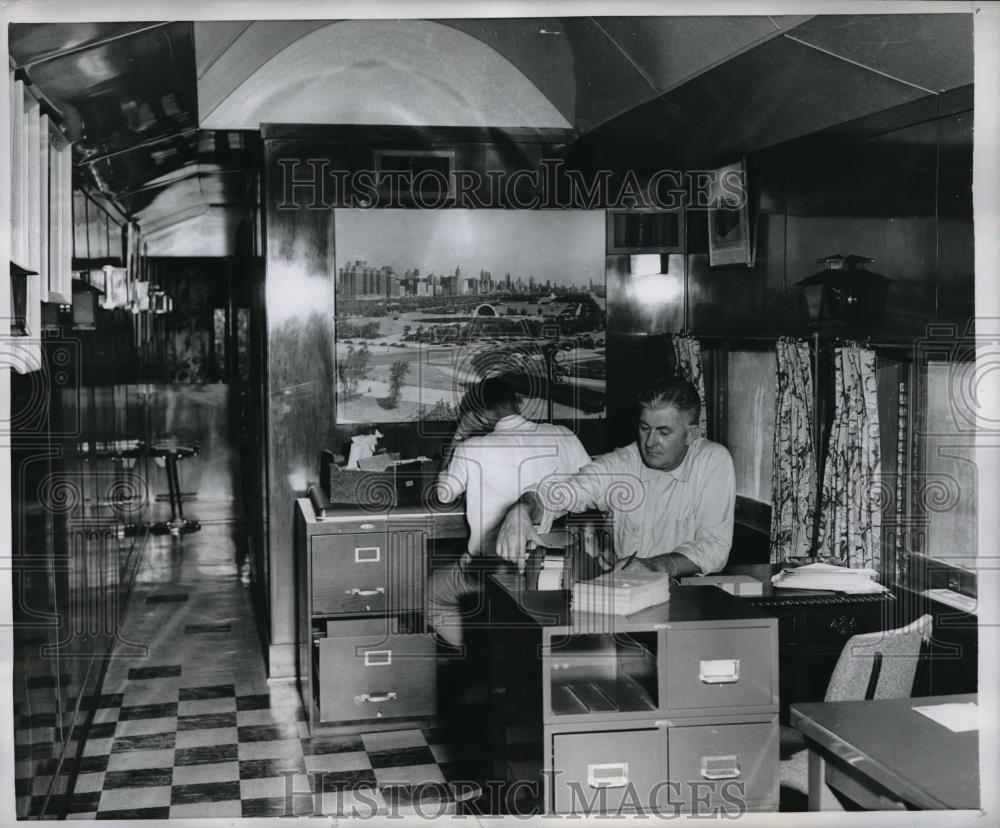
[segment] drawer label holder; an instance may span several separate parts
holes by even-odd
[[[388,666],[392,664],[392,650],[369,650],[364,652],[363,662],[365,667],[378,666]]]
[[[381,552],[380,547],[375,546],[373,547],[356,547],[354,550],[354,561],[358,563],[380,562]]]

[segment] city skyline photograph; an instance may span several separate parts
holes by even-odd
[[[605,223],[603,211],[574,210],[564,211],[533,211],[452,209],[431,211],[420,210],[338,209],[336,217],[337,271],[359,261],[375,268],[390,267],[398,278],[417,268],[421,277],[451,275],[460,267],[462,278],[478,278],[481,271],[488,271],[495,283],[503,282],[508,272],[512,281],[528,282],[532,275],[538,285],[548,282],[566,287],[586,288],[592,283],[605,284]]]

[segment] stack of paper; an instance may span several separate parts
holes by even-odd
[[[572,598],[574,610],[593,613],[628,615],[648,607],[668,601],[670,596],[669,575],[665,573],[640,570],[635,572],[610,572],[588,581],[578,581],[574,583]]]
[[[814,563],[796,567],[786,567],[780,572],[772,577],[772,585],[777,588],[833,591],[849,593],[875,593],[887,590],[875,580],[878,574],[874,569],[860,568],[851,568],[822,563]]]

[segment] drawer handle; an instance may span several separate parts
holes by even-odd
[[[346,595],[367,597],[385,593],[385,587],[378,587],[376,588],[353,588],[346,590]]]
[[[628,762],[619,762],[618,763],[588,764],[587,778],[589,786],[593,788],[612,788],[625,787],[628,783]]]
[[[699,665],[699,677],[702,683],[711,684],[727,684],[739,682],[740,666],[740,659],[719,659],[717,660],[700,660]]]
[[[356,563],[380,562],[380,547],[358,547],[354,549],[354,559]]]
[[[364,652],[364,666],[387,666],[392,664],[392,650],[370,650]]]
[[[361,704],[366,702],[371,703],[382,703],[390,701],[395,701],[397,698],[397,694],[394,690],[389,692],[368,694],[368,693],[358,695],[354,697],[355,704]]]
[[[703,778],[711,780],[730,779],[739,777],[741,773],[740,755],[736,754],[719,756],[702,756],[700,772]]]

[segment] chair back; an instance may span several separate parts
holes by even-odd
[[[907,698],[911,695],[921,643],[931,640],[932,617],[926,614],[908,625],[898,629],[855,635],[847,641],[836,665],[827,688],[825,701],[849,701],[871,699]]]

